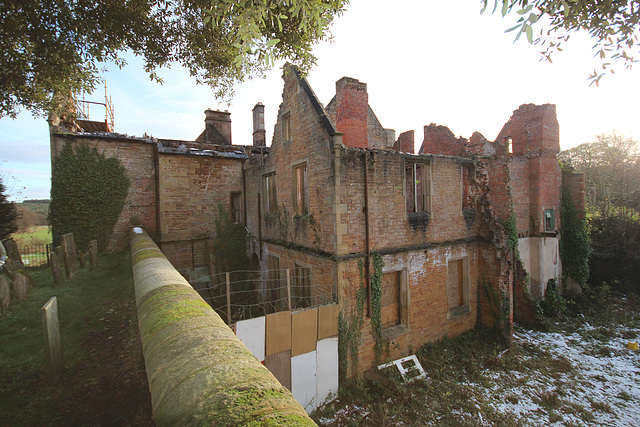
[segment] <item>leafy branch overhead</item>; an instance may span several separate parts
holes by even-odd
[[[313,44],[330,37],[328,30],[333,18],[342,13],[348,0],[113,0],[99,2],[88,0],[71,0],[62,2],[51,0],[9,0],[0,2],[0,117],[8,116],[15,117],[21,107],[40,115],[59,110],[69,92],[92,91],[98,83],[103,62],[113,62],[121,67],[126,65],[121,53],[128,52],[144,58],[145,70],[153,80],[161,82],[157,69],[175,62],[185,67],[197,82],[211,86],[220,99],[229,99],[233,94],[233,85],[247,78],[260,76],[278,60],[287,59],[306,71],[316,62],[311,50]]]
[[[493,14],[500,6],[502,16],[515,12],[519,17],[516,24],[506,32],[516,31],[516,41],[525,33],[529,43],[542,45],[544,58],[551,61],[551,54],[562,49],[563,43],[567,42],[572,34],[585,30],[594,41],[593,49],[601,64],[601,70],[594,70],[590,76],[591,82],[597,84],[607,72],[614,72],[614,63],[621,64],[625,68],[630,69],[640,53],[640,0],[620,0],[598,1],[576,0],[493,0]],[[482,14],[490,7],[490,0],[482,0]],[[543,25],[538,35],[534,35],[534,25]]]

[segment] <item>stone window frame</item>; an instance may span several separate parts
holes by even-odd
[[[242,197],[242,192],[236,191],[230,192],[230,217],[233,224],[243,223]],[[234,200],[240,203],[238,205],[234,204]]]
[[[399,314],[399,324],[383,329],[383,335],[388,339],[394,339],[410,331],[409,323],[410,317],[410,298],[408,274],[406,267],[383,269],[383,275],[389,273],[399,273]]]
[[[263,203],[263,211],[265,215],[274,214],[278,213],[277,181],[276,171],[272,171],[274,172],[267,173],[263,175],[263,193],[264,195],[262,203]]]
[[[556,231],[556,226],[555,209],[545,209],[543,212],[543,221],[544,231],[547,232],[552,232]]]
[[[432,203],[433,195],[432,163],[428,160],[422,160],[407,158],[404,163],[404,181],[403,190],[405,202],[405,210],[408,215],[413,215],[422,213],[431,216],[433,211]],[[418,173],[418,165],[422,165],[421,176],[422,174],[424,184],[421,189],[423,201],[421,210],[418,210],[419,205],[417,197],[414,196],[418,193],[417,180],[413,180],[414,184],[411,188],[410,186],[411,192],[407,191],[409,181],[407,171],[409,165],[412,165],[412,176],[416,176]],[[413,207],[410,209],[408,203],[410,194],[414,194],[413,201]]]
[[[305,161],[292,165],[292,200],[294,208],[294,215],[307,215],[309,212],[309,202],[308,179],[308,162]],[[298,172],[302,171],[302,185],[300,185]]]
[[[283,113],[282,117],[281,126],[281,136],[283,142],[288,142],[292,141],[292,132],[291,117],[291,113],[288,111]]]
[[[465,254],[464,256],[454,257],[447,259],[447,276],[446,287],[447,305],[448,309],[447,316],[450,319],[456,318],[464,315],[470,313],[471,309],[470,304],[471,283],[470,278],[469,257]],[[457,294],[462,303],[453,307],[450,300],[452,296],[450,270],[449,266],[453,262],[457,262],[462,268],[461,276],[462,282],[457,284],[461,287]]]
[[[313,306],[312,301],[313,297],[312,292],[312,265],[301,261],[294,261],[294,265],[292,281],[293,283],[292,298],[296,300],[293,304],[293,309],[299,309],[308,308]],[[301,300],[303,304],[299,304]]]

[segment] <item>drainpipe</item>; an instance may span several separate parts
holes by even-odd
[[[363,209],[365,224],[365,248],[366,246],[365,278],[367,286],[367,315],[371,317],[371,298],[370,267],[371,263],[370,238],[369,209],[368,184],[368,158],[366,150],[364,156],[364,205]]]

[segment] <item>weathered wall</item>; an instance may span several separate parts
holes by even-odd
[[[134,229],[131,241],[134,280],[140,332],[152,399],[152,410],[156,425],[196,425],[209,424],[234,426],[241,425],[315,425],[292,395],[249,351],[222,320],[173,267],[142,229]]]
[[[561,264],[559,254],[559,239],[555,237],[529,237],[518,239],[518,246],[521,258],[526,269],[529,274],[531,295],[538,299],[543,298],[548,280],[561,278]]]
[[[118,251],[127,248],[127,235],[130,225],[129,221],[132,216],[139,216],[143,221],[143,226],[152,232],[156,230],[156,217],[155,212],[156,200],[155,167],[154,154],[155,144],[149,140],[140,138],[131,138],[115,135],[87,136],[69,133],[59,133],[54,130],[51,135],[51,153],[53,162],[66,143],[76,145],[83,145],[95,148],[107,158],[117,157],[125,168],[130,182],[130,186],[124,206],[115,226],[107,247],[107,251]]]

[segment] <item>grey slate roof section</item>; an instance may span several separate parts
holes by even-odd
[[[338,133],[335,126],[329,117],[324,108],[319,101],[316,95],[306,79],[302,77],[298,68],[294,66],[289,66],[295,73],[299,81],[301,86],[309,98],[311,103],[314,108],[327,132],[331,135]]]

